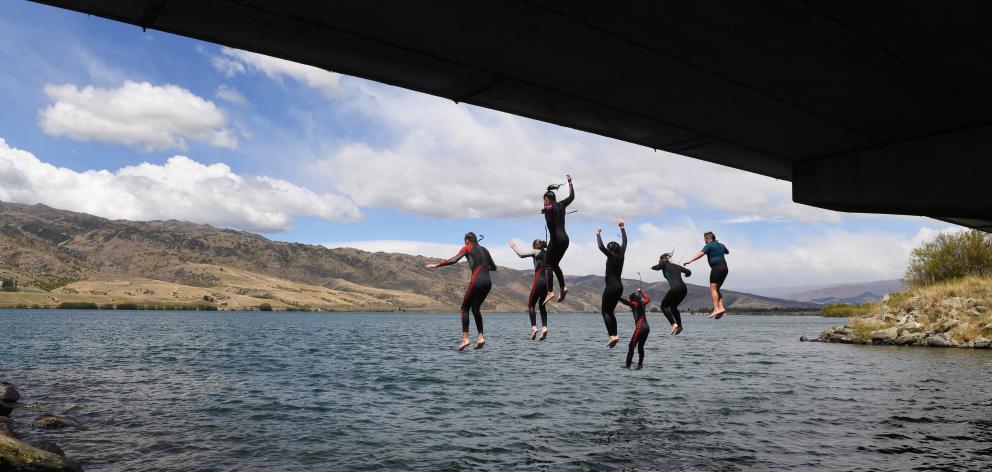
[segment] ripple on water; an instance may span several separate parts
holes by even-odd
[[[604,348],[600,316],[552,315],[552,337],[543,342],[531,342],[525,315],[487,315],[487,348],[458,354],[451,348],[458,337],[457,317],[447,314],[173,313],[97,313],[0,311],[7,341],[0,355],[4,377],[18,385],[28,403],[14,414],[18,421],[29,422],[39,410],[66,411],[86,423],[85,430],[25,431],[28,435],[54,440],[92,471],[179,469],[216,470],[722,470],[838,469],[847,470],[987,470],[992,456],[990,352],[907,350],[795,342],[800,335],[814,335],[836,320],[789,317],[735,317],[718,322],[691,316],[681,337],[651,336],[643,371],[620,370],[626,350]],[[368,343],[369,333],[392,343]],[[630,335],[630,323],[621,323],[621,335]]]

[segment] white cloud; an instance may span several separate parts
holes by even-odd
[[[363,218],[360,209],[348,198],[332,194],[319,194],[285,181],[263,176],[236,175],[226,164],[202,164],[184,156],[174,156],[162,165],[146,163],[122,168],[116,171],[94,170],[79,172],[45,163],[29,152],[10,147],[0,137],[0,200],[23,203],[42,203],[57,208],[82,212],[110,218],[135,220],[176,219],[254,231],[270,232],[286,230],[292,226],[294,216],[313,216],[334,221],[351,221]]]
[[[536,215],[547,184],[564,182],[564,173],[573,173],[577,190],[576,209],[579,217],[615,218],[663,214],[669,208],[687,209],[693,201],[721,211],[731,221],[795,220],[837,223],[842,219],[839,213],[792,203],[790,183],[703,162],[493,111],[454,103],[426,95],[357,82],[348,82],[349,92],[343,108],[379,125],[378,132],[389,136],[380,143],[348,142],[314,166],[336,190],[350,196],[363,206],[396,208],[424,216],[455,218],[523,217]]]
[[[236,89],[226,85],[220,85],[215,93],[215,96],[220,99],[241,107],[248,107],[249,103],[245,96]]]
[[[339,95],[340,90],[341,74],[336,73],[315,67],[247,51],[224,47],[220,52],[224,55],[211,57],[212,65],[219,71],[229,77],[253,71],[260,72],[272,79],[280,82],[286,77],[302,83],[321,92],[327,96],[332,97]]]
[[[212,102],[199,97],[185,89],[174,85],[156,86],[146,82],[125,81],[121,87],[114,89],[97,88],[90,86],[80,89],[70,84],[45,86],[44,91],[55,102],[39,112],[39,124],[47,134],[86,141],[93,140],[124,144],[148,150],[175,149],[187,149],[187,139],[205,142],[211,146],[235,149],[238,142],[233,132],[226,127],[227,119],[224,112]]]

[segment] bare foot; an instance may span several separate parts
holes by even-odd
[[[679,325],[676,330],[673,334],[673,335],[677,335],[681,333],[683,330],[682,326],[680,325]]]
[[[622,368],[626,369],[630,369],[631,367],[630,365],[626,365]]]
[[[674,324],[671,328],[671,335],[675,335],[678,331],[679,330],[679,326],[678,324]]]
[[[559,303],[565,300],[566,295],[567,297],[568,289],[566,288],[562,288],[561,294],[557,301]]]
[[[463,351],[468,347],[470,343],[468,340],[464,340],[457,348],[458,351]]]
[[[548,292],[548,293],[544,299],[541,303],[543,305],[551,301],[555,296],[554,292]]]
[[[539,339],[540,341],[544,341],[546,339],[548,332],[548,330],[545,326],[542,330],[542,331],[541,335]]]
[[[639,370],[643,368],[643,365],[642,364],[638,364],[635,369],[635,370]]]
[[[608,347],[611,348],[612,348],[618,343],[619,339],[619,337],[611,337],[608,343]]]
[[[717,319],[717,320],[721,319],[724,315],[725,314],[725,310],[719,310],[721,311],[717,311],[710,315],[710,318]]]
[[[478,350],[483,348],[485,344],[485,340],[483,339],[478,339],[476,345],[474,349]]]
[[[531,331],[531,338],[532,340],[536,339],[537,334],[537,330],[538,331],[536,326],[532,326]]]

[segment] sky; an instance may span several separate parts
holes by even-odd
[[[596,249],[595,229],[602,226],[605,239],[618,239],[617,218],[626,219],[629,241],[624,276],[657,282],[662,276],[650,270],[660,254],[674,249],[679,262],[701,248],[703,231],[713,231],[730,250],[728,290],[856,282],[900,278],[912,248],[939,232],[956,230],[946,223],[921,217],[840,213],[792,203],[790,183],[578,131],[231,48],[19,0],[0,0],[0,157],[0,201],[34,203],[116,219],[145,220],[176,219],[256,232],[276,240],[443,257],[455,254],[466,231],[481,233],[497,264],[526,270],[532,263],[514,256],[507,244],[511,239],[525,245],[546,235],[540,209],[545,187],[573,175],[576,195],[567,224],[571,245],[562,265],[568,275],[602,274],[606,258]],[[700,270],[688,282],[706,285],[705,261],[689,266]]]

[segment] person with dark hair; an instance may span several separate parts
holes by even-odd
[[[630,295],[629,300],[621,298],[620,302],[632,308],[635,321],[635,329],[630,342],[626,359],[625,368],[630,368],[635,348],[637,348],[639,359],[637,367],[639,369],[643,367],[644,353],[644,346],[648,337],[650,330],[647,319],[645,306],[652,300],[643,290],[638,289],[638,291]]]
[[[546,244],[544,240],[538,239],[533,241],[531,249],[521,249],[512,241],[508,244],[520,258],[534,257],[534,278],[528,301],[528,312],[531,324],[531,340],[536,339],[537,335],[536,312],[539,308],[541,317],[542,329],[540,337],[541,342],[546,339],[548,332],[547,310],[544,303],[549,288],[545,274],[547,270],[546,263],[547,257]]]
[[[711,268],[710,283],[710,289],[713,306],[713,310],[709,316],[710,318],[721,319],[726,312],[724,305],[724,300],[720,290],[728,274],[729,270],[726,261],[725,256],[730,254],[729,250],[722,243],[718,242],[713,232],[706,232],[704,235],[704,246],[701,251],[697,253],[691,258],[683,263],[686,267],[692,262],[706,255]]]
[[[477,243],[479,239],[472,231],[464,236],[464,245],[456,255],[439,263],[427,264],[426,268],[437,268],[457,263],[463,257],[467,258],[472,272],[471,278],[461,306],[461,317],[463,336],[462,342],[457,349],[462,352],[469,344],[469,311],[473,313],[478,334],[475,349],[481,349],[485,344],[483,321],[480,309],[492,286],[490,271],[498,270],[488,250]]]
[[[604,247],[601,235],[602,228],[596,228],[596,236],[599,249],[606,255],[605,287],[602,297],[602,314],[608,333],[608,347],[613,348],[619,340],[617,332],[617,324],[615,314],[615,309],[622,295],[623,288],[621,276],[623,268],[627,239],[623,220],[619,219],[618,224],[621,234],[622,244],[612,241]]]
[[[548,254],[548,284],[549,291],[544,302],[550,301],[554,296],[553,279],[555,275],[558,279],[560,292],[558,302],[564,301],[567,294],[563,272],[559,265],[569,245],[569,238],[565,228],[565,218],[567,206],[574,200],[574,189],[571,175],[566,175],[567,182],[569,187],[569,196],[560,202],[557,199],[555,192],[561,185],[550,185],[543,197],[544,205],[540,213],[544,214],[549,235]]]
[[[670,261],[673,255],[672,253],[666,253],[660,256],[658,264],[652,267],[652,270],[661,271],[671,287],[663,298],[660,304],[663,314],[672,326],[672,335],[677,335],[683,331],[683,327],[678,305],[683,301],[687,294],[687,288],[681,277],[683,273],[687,276],[691,276],[691,272],[687,269]]]

